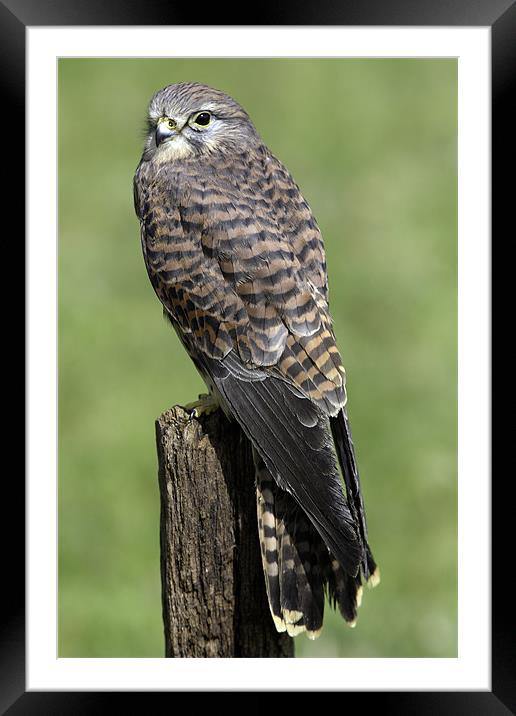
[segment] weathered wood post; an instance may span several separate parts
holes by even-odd
[[[181,407],[174,407],[161,415],[156,424],[161,510],[160,530],[162,597],[166,657],[293,657],[293,639],[276,632],[267,603],[258,538],[253,464],[250,446],[237,424],[229,422],[221,411],[193,420]]]

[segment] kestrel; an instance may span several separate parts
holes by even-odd
[[[134,179],[135,208],[141,224],[141,242],[148,275],[167,316],[208,387],[211,399],[239,424],[252,444],[255,463],[258,525],[267,595],[276,628],[293,636],[303,631],[314,639],[322,628],[325,591],[347,622],[354,626],[364,581],[374,586],[380,577],[368,543],[365,512],[346,407],[345,375],[329,315],[327,270],[322,236],[308,205],[287,169],[265,146],[244,108],[223,92],[198,83],[180,83],[167,86],[152,97],[148,110],[148,136]]]

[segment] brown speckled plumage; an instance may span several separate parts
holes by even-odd
[[[368,547],[363,505],[345,407],[345,377],[329,316],[327,276],[323,243],[316,221],[288,170],[266,149],[245,111],[226,94],[203,85],[184,83],[167,87],[154,95],[149,107],[149,135],[134,180],[135,208],[141,224],[141,240],[148,275],[165,311],[206,382],[228,415],[238,420],[254,446],[257,463],[258,510],[262,545],[273,538],[263,534],[263,518],[268,514],[269,528],[275,530],[275,558],[280,571],[272,578],[264,555],[264,569],[271,608],[277,628],[317,634],[322,625],[324,584],[348,621],[356,617],[356,596],[363,577],[368,580],[377,569]],[[195,123],[199,111],[210,117],[206,127]],[[344,473],[347,501],[343,494],[336,460]],[[173,125],[162,124],[172,117]]]

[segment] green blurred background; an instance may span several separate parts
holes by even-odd
[[[321,639],[311,642],[302,635],[295,640],[298,657],[448,657],[457,655],[457,347],[457,65],[455,60],[391,59],[64,59],[59,61],[59,651],[61,657],[158,657],[163,655],[159,561],[159,501],[153,420],[168,407],[195,399],[204,386],[168,324],[146,276],[132,201],[132,177],[140,156],[147,103],[154,91],[170,83],[187,80],[214,85],[235,97],[248,111],[265,142],[289,168],[317,218],[325,240],[329,269],[330,303],[348,378],[349,408],[367,508],[371,544],[383,575],[380,587],[365,593],[356,629],[351,630],[329,609]]]

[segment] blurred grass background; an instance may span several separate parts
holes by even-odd
[[[356,629],[351,630],[329,609],[321,638],[314,643],[301,636],[296,641],[297,656],[441,657],[457,655],[457,495],[456,491],[457,149],[457,66],[455,60],[359,59],[62,59],[59,63],[59,655],[65,657],[146,657],[163,655],[159,561],[159,501],[153,420],[172,404],[189,402],[204,386],[171,329],[164,322],[144,267],[132,201],[132,177],[140,156],[146,107],[153,92],[172,81],[202,81],[232,94],[248,111],[265,142],[292,172],[321,226],[327,250],[332,314],[348,377],[349,408],[367,508],[371,544],[382,571],[382,585],[365,593]]]

